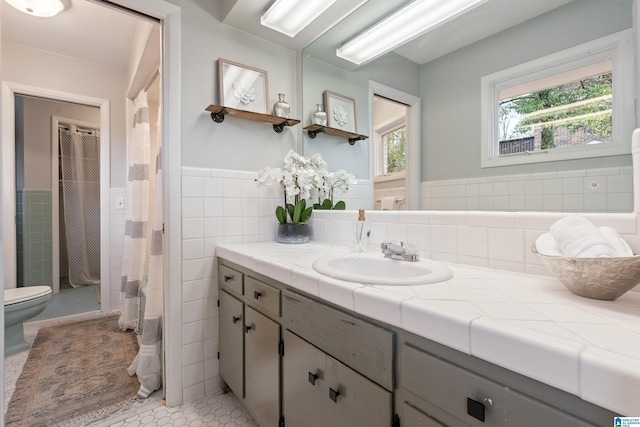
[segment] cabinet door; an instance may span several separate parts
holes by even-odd
[[[323,399],[327,414],[331,417],[327,425],[338,427],[366,426],[371,427],[387,427],[391,424],[392,416],[392,394],[388,391],[337,360],[327,355],[326,370],[325,374],[326,382],[325,395]]]
[[[278,427],[280,412],[279,400],[280,396],[280,362],[279,358],[280,326],[275,322],[250,307],[246,305],[245,310],[245,403],[256,419],[261,427]]]
[[[219,368],[221,377],[239,398],[244,398],[243,360],[244,362],[243,345],[244,336],[243,331],[244,318],[243,313],[243,303],[221,289],[219,299],[220,303],[219,312]]]
[[[285,420],[285,425],[301,427],[324,427],[330,425],[328,420],[326,411],[321,411],[320,402],[325,402],[327,389],[324,376],[326,358],[325,353],[305,341],[286,329],[283,333],[284,346],[283,367],[283,413]]]
[[[435,420],[424,413],[409,405],[405,403],[403,405],[403,412],[402,427],[446,427],[445,425]]]

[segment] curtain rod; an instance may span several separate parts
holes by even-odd
[[[159,70],[156,70],[156,71],[150,80],[147,84],[144,89],[145,92],[147,92],[150,87],[159,76]]]
[[[87,129],[76,127],[76,131],[79,132],[84,132],[89,134],[93,134],[99,130],[97,129],[90,129],[92,128]],[[71,129],[69,125],[64,124],[60,124],[59,123],[58,128],[66,131],[70,131]]]

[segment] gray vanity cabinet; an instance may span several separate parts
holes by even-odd
[[[283,361],[283,410],[285,425],[301,427],[351,427],[356,426],[379,427],[387,427],[391,425],[392,415],[392,393],[388,391],[289,331],[283,331],[285,351]]]
[[[278,427],[280,419],[280,326],[276,320],[280,315],[280,290],[224,265],[219,265],[219,367],[221,377],[229,387],[242,401],[262,427]]]
[[[280,394],[279,390],[280,374],[279,346],[280,340],[280,327],[277,323],[248,306],[245,306],[245,403],[262,427],[277,427],[280,417]]]
[[[224,380],[239,398],[244,398],[244,339],[243,335],[244,321],[244,306],[243,302],[222,289],[219,293],[219,371]]]
[[[608,425],[616,414],[587,402],[576,396],[435,342],[341,308],[300,292],[243,267],[224,261],[219,264],[219,345],[220,375],[253,415],[261,427],[396,427],[476,427],[493,426],[537,427],[544,426],[581,427]]]
[[[409,426],[435,426],[458,427],[508,426],[527,427],[553,426],[572,427],[583,427],[601,425],[604,420],[611,419],[604,411],[599,411],[600,421],[593,420],[593,416],[574,408],[569,414],[568,395],[564,396],[559,390],[552,391],[551,387],[545,386],[541,389],[548,402],[541,401],[517,390],[534,390],[534,386],[525,384],[523,379],[512,373],[507,375],[514,379],[508,381],[515,387],[504,385],[475,372],[483,372],[476,363],[475,369],[472,362],[467,369],[446,360],[435,354],[431,354],[407,344],[401,344],[400,349],[401,372],[400,387],[409,391],[414,398],[410,398],[411,406],[404,400],[402,419],[406,417]],[[586,410],[596,409],[592,405],[585,405]],[[562,399],[553,400],[551,392]],[[471,362],[472,358],[464,358]],[[401,423],[405,427],[407,423]]]
[[[402,427],[446,427],[445,425],[440,423],[423,412],[419,410],[405,402],[403,405],[403,420]]]

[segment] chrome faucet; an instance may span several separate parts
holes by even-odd
[[[413,262],[419,261],[419,256],[416,243],[406,242],[386,241],[381,244],[382,252],[386,258],[388,258]]]

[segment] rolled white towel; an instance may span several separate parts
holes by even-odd
[[[544,233],[537,238],[535,244],[536,251],[540,254],[550,256],[562,256],[561,252],[556,241],[550,233]]]
[[[616,250],[609,243],[607,238],[587,219],[578,215],[567,216],[562,218],[552,225],[550,232],[564,256],[571,257],[585,257],[589,258],[606,257],[617,257]]]
[[[606,226],[602,226],[597,228],[605,237],[616,252],[616,256],[621,257],[633,257],[633,252],[628,244],[619,234],[614,228]]]

